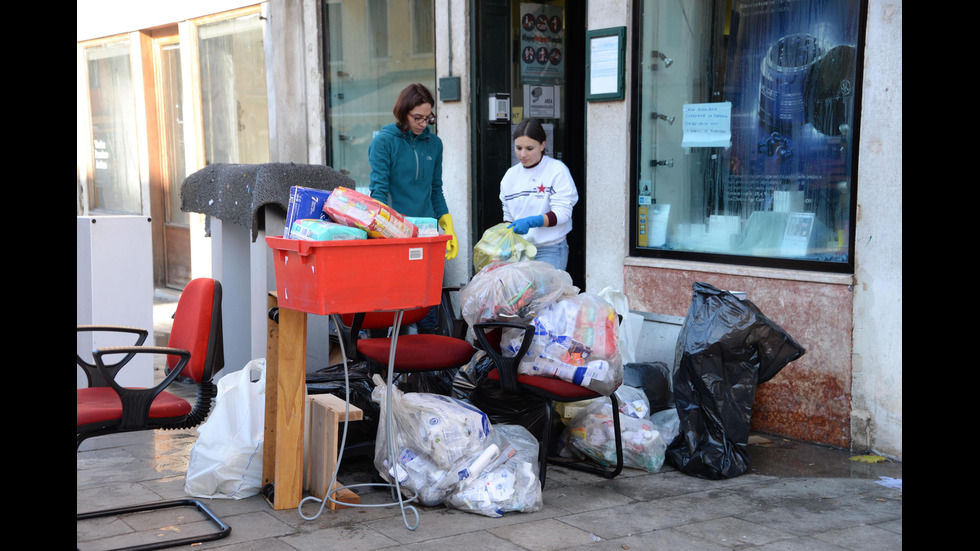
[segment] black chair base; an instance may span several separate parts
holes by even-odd
[[[539,452],[539,461],[540,465],[539,478],[543,490],[545,482],[547,465],[552,464],[579,471],[598,475],[610,479],[619,475],[623,469],[624,463],[618,401],[614,393],[609,396],[612,405],[616,453],[617,458],[616,465],[611,469],[595,466],[585,461],[553,455],[551,455],[549,447],[552,439],[551,433],[553,420],[553,414],[554,404],[546,401],[545,412],[545,425]]]
[[[231,532],[231,528],[199,500],[191,499],[179,499],[147,504],[103,510],[77,514],[77,520],[97,518],[176,507],[195,507],[209,520],[218,526],[218,532],[148,544],[118,548],[112,551],[145,551],[169,548],[184,545],[188,545],[226,538]]]

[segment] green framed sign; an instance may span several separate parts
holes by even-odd
[[[621,100],[625,98],[625,78],[626,26],[594,30],[586,31],[587,50],[586,69],[586,101],[598,101]]]

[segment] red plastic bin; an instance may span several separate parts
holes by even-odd
[[[323,241],[309,241],[268,236],[266,240],[273,252],[278,303],[280,307],[321,315],[405,309],[436,305],[441,301],[446,246],[450,235],[414,238]]]

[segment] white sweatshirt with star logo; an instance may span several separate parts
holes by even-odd
[[[512,222],[525,217],[545,214],[553,211],[557,222],[554,226],[533,228],[523,237],[537,246],[547,246],[561,241],[572,229],[572,210],[578,200],[578,193],[568,168],[560,161],[545,155],[537,165],[531,168],[526,168],[519,163],[511,167],[502,178],[500,186],[500,198],[503,210],[503,220]]]

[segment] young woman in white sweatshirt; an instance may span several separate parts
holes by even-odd
[[[566,236],[572,229],[572,210],[578,200],[578,193],[568,168],[560,161],[545,154],[546,134],[540,121],[536,119],[526,119],[516,126],[513,135],[515,152],[519,162],[507,171],[501,181],[500,192],[504,222],[510,222],[509,227],[536,246],[537,250],[535,260],[547,262],[560,270],[566,270],[568,251]]]

